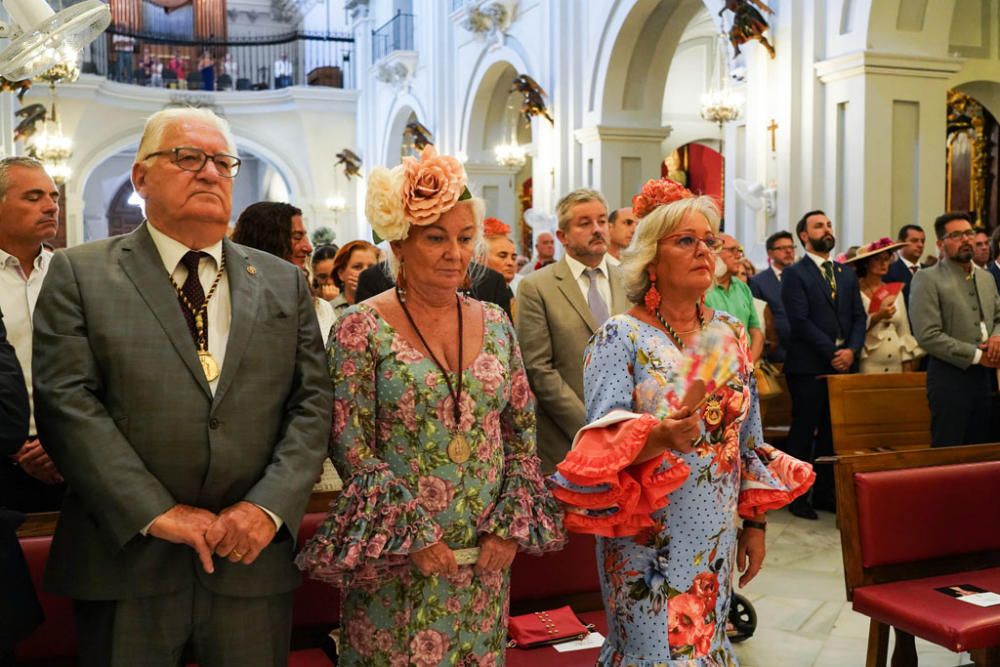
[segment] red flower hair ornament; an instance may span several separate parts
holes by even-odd
[[[682,199],[692,198],[696,196],[689,190],[677,182],[667,178],[649,179],[643,186],[641,192],[633,197],[633,212],[638,218],[643,218],[657,208]]]
[[[484,220],[483,227],[483,234],[485,237],[506,236],[510,234],[511,230],[510,226],[498,219],[493,217],[489,217]]]

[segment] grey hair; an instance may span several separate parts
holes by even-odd
[[[237,147],[228,122],[209,109],[192,107],[166,108],[155,113],[147,119],[136,155],[135,162],[141,162],[148,158],[149,154],[162,149],[161,142],[167,128],[173,125],[186,121],[201,122],[214,127],[226,140],[228,152],[232,155],[238,157]]]
[[[471,206],[475,222],[475,236],[472,261],[482,268],[487,252],[487,247],[483,235],[483,224],[485,217],[485,201],[477,196],[461,201],[455,207],[466,204]],[[395,283],[398,278],[400,267],[400,261],[390,246],[386,262],[389,276]],[[476,268],[470,268],[470,277],[475,283],[484,273]]]
[[[31,169],[39,169],[45,171],[44,165],[39,161],[34,158],[23,156],[12,156],[0,159],[0,202],[5,199],[7,190],[9,186],[9,170],[14,167],[19,167]]]
[[[585,188],[582,188],[572,191],[565,195],[557,204],[556,208],[558,224],[558,229],[565,232],[568,225],[572,218],[572,209],[575,205],[593,201],[597,201],[603,204],[606,212],[608,208],[608,203],[602,194],[596,190]]]
[[[701,214],[706,218],[713,232],[717,234],[720,221],[720,214],[717,201],[711,196],[699,196],[697,197],[681,199],[657,208],[640,220],[634,237],[629,247],[623,251],[621,267],[627,298],[634,304],[642,303],[643,299],[651,284],[648,274],[648,267],[656,260],[659,241],[674,231],[689,213]]]

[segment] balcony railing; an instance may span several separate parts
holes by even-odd
[[[139,85],[194,90],[256,90],[282,88],[293,85],[318,85],[353,89],[356,85],[354,62],[354,40],[350,35],[301,32],[220,40],[200,40],[125,31],[112,26],[105,36],[95,41],[84,51],[81,69],[84,73],[100,74],[112,80]]]
[[[414,15],[398,12],[395,16],[373,32],[372,39],[372,62],[377,62],[391,53],[397,51],[414,51]]]

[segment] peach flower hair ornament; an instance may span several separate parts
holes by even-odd
[[[649,179],[643,186],[640,193],[633,197],[633,211],[637,217],[643,218],[657,208],[682,199],[692,198],[696,195],[677,182],[667,178]]]
[[[365,214],[375,233],[380,239],[390,241],[402,240],[407,237],[411,225],[425,226],[432,224],[461,201],[472,198],[467,186],[467,175],[461,162],[454,157],[438,154],[434,145],[427,145],[421,153],[420,158],[406,157],[401,164],[391,169],[376,167],[369,173],[365,207]]]

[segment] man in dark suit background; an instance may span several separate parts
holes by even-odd
[[[332,390],[312,298],[301,271],[291,263],[227,240],[233,185],[240,163],[228,124],[206,109],[168,108],[148,119],[132,169],[132,185],[145,202],[147,220],[130,234],[74,247],[54,255],[35,313],[33,366],[36,410],[42,438],[69,485],[44,575],[47,589],[73,599],[83,667],[131,667],[135,665],[179,665],[187,647],[201,666],[286,667],[288,658],[293,591],[301,581],[293,562],[295,536],[325,455],[332,414]]]
[[[795,249],[792,233],[783,230],[773,234],[766,240],[769,268],[760,272],[750,279],[749,285],[754,296],[767,302],[778,337],[778,346],[774,349],[766,348],[764,357],[768,360],[777,363],[784,363],[786,355],[786,349],[790,335],[790,326],[781,297],[781,276],[783,271],[795,262]]]
[[[988,265],[988,269],[995,281],[997,289],[1000,294],[1000,227],[996,227],[991,236],[990,246],[991,250],[991,259]]]
[[[14,667],[14,644],[41,623],[41,612],[15,530],[24,520],[24,514],[0,507],[0,667]],[[30,414],[27,390],[15,350],[8,342],[2,314],[0,312],[0,456],[8,456],[18,451],[27,439]]]
[[[797,223],[796,232],[807,254],[783,272],[781,284],[782,300],[790,323],[791,331],[784,368],[792,403],[792,422],[788,440],[788,453],[811,464],[817,457],[833,454],[827,383],[822,376],[856,371],[865,334],[866,318],[856,275],[853,270],[833,262],[829,257],[835,241],[830,220],[821,210],[807,212]],[[835,510],[832,470],[829,465],[818,468],[812,503],[803,495],[789,506],[792,513],[803,518],[817,519],[813,504],[822,509]]]
[[[925,232],[920,226],[913,224],[907,224],[900,229],[896,240],[908,244],[899,249],[897,259],[891,264],[888,272],[883,279],[883,283],[900,282],[904,284],[903,292],[905,304],[909,310],[910,285],[914,274],[921,269],[920,260],[923,254],[926,240]]]

